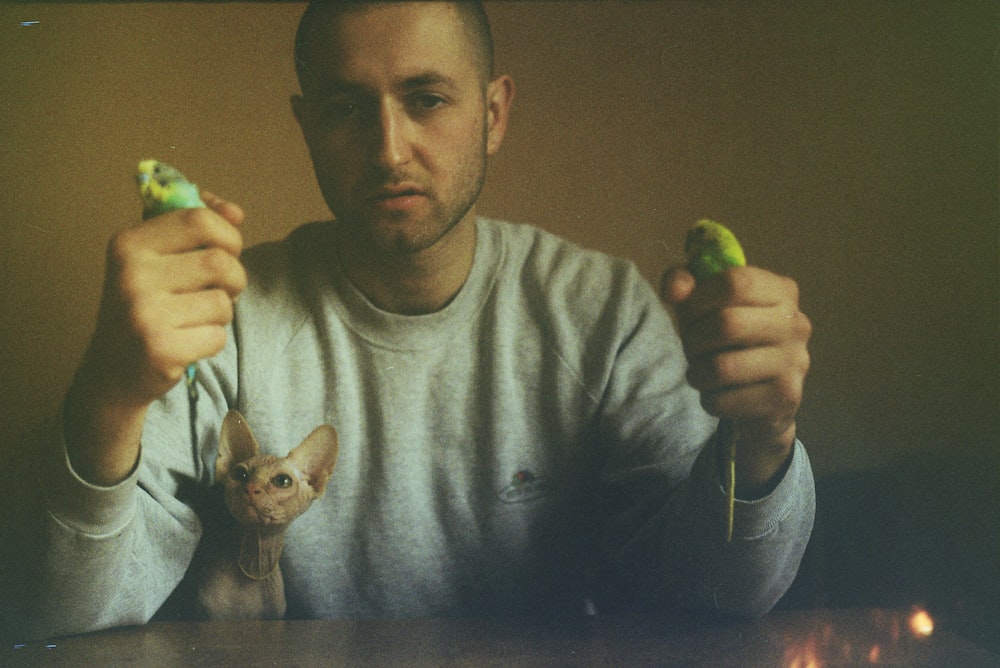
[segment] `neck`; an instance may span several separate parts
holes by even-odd
[[[242,533],[239,552],[237,558],[237,564],[244,575],[253,580],[263,580],[268,578],[276,572],[284,543],[284,526],[272,527],[254,525],[241,528]]]
[[[463,286],[471,271],[475,253],[476,239],[475,214],[471,212],[432,246],[415,252],[399,253],[379,252],[354,236],[341,233],[338,240],[341,262],[348,279],[372,304],[385,311],[405,315],[417,315],[435,312],[447,306]]]

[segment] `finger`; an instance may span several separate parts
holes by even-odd
[[[761,307],[785,305],[797,309],[798,299],[798,288],[794,281],[760,268],[748,266],[728,269],[720,274],[699,282],[696,289],[680,308],[678,315],[683,320],[691,321],[696,320],[713,311],[726,306],[756,306]]]
[[[218,247],[235,256],[241,253],[243,245],[242,235],[239,229],[211,209],[199,208],[179,210],[158,216],[125,232],[126,237],[133,237],[138,248],[165,255],[185,252],[200,248],[211,247]]]
[[[693,358],[688,365],[687,378],[690,385],[701,392],[709,392],[769,381],[785,371],[785,356],[779,348],[752,348],[731,350]]]
[[[711,312],[692,322],[682,322],[680,326],[686,355],[690,358],[734,348],[744,348],[780,345],[786,342],[803,338],[800,332],[803,316],[797,311],[792,312],[782,306],[770,307],[730,307]]]
[[[785,383],[784,378],[796,379],[800,385],[807,373],[810,365],[810,356],[805,343],[796,343],[788,345],[758,348],[730,350],[710,355],[693,358],[689,363],[687,374],[689,384],[700,391],[712,391],[764,382],[774,382]]]
[[[180,380],[187,366],[199,360],[214,356],[224,348],[227,340],[226,328],[221,325],[201,325],[174,330],[156,342],[149,350],[149,360],[155,370],[173,382]]]
[[[245,268],[238,258],[219,248],[205,248],[170,257],[170,266],[167,270],[174,278],[175,282],[170,292],[179,293],[188,293],[211,289],[218,289],[225,292],[230,300],[234,300],[247,286],[247,274]]]
[[[176,295],[170,295],[161,300],[159,306],[163,320],[170,327],[174,329],[182,329],[199,327],[207,325],[224,326],[231,322],[234,314],[233,302],[224,290],[205,290],[200,292]]]
[[[240,226],[243,222],[245,218],[245,212],[239,205],[224,199],[209,191],[201,191],[200,195],[202,200],[207,206],[225,219],[232,225],[236,226]]]
[[[660,296],[666,303],[674,305],[678,304],[686,300],[694,290],[696,286],[696,282],[693,275],[683,267],[671,267],[664,272],[661,278],[660,291]]]
[[[773,421],[779,416],[790,416],[796,413],[801,402],[802,392],[801,379],[782,376],[771,381],[725,388],[701,394],[701,404],[708,413],[717,417],[745,421],[752,421],[756,420]]]

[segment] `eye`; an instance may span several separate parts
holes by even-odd
[[[446,100],[440,95],[432,93],[421,93],[413,96],[410,100],[410,104],[415,110],[424,112],[434,110],[446,104]]]
[[[286,489],[292,486],[293,482],[292,478],[286,474],[279,474],[271,479],[271,483],[276,487],[282,489]]]
[[[329,123],[337,123],[342,122],[358,114],[360,106],[354,99],[339,99],[330,101],[322,109],[322,116],[325,121]]]
[[[247,467],[242,464],[238,464],[231,469],[229,473],[230,477],[235,481],[242,483],[247,482],[250,477],[250,473]]]

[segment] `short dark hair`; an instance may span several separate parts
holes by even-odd
[[[311,35],[311,29],[320,17],[336,17],[352,11],[363,11],[366,7],[379,4],[391,4],[402,0],[311,0],[301,18],[295,35],[294,52],[294,59],[297,76],[301,87],[309,68],[307,56]],[[482,2],[478,0],[458,0],[450,3],[455,6],[476,54],[477,63],[483,87],[494,77],[494,48],[489,20]]]

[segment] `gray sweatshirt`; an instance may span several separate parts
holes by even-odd
[[[479,219],[474,269],[454,301],[431,315],[401,316],[377,310],[349,283],[334,260],[332,222],[305,225],[282,242],[261,245],[243,254],[252,281],[237,305],[230,342],[220,354],[199,364],[198,448],[191,447],[187,395],[182,383],[149,411],[138,468],[131,477],[114,488],[87,485],[68,467],[61,435],[53,435],[54,466],[44,527],[43,585],[31,613],[32,635],[50,635],[148,622],[184,576],[204,527],[195,508],[213,476],[218,428],[227,408],[240,409],[266,452],[284,455],[320,423],[337,427],[341,454],[325,495],[290,527],[282,559],[290,616],[314,618],[582,612],[587,600],[608,611],[621,605],[694,607],[747,615],[767,613],[792,582],[812,528],[814,485],[806,453],[798,442],[785,477],[765,499],[737,503],[734,542],[725,543],[725,495],[719,481],[715,426],[684,379],[685,361],[668,313],[632,264],[580,248],[532,227]]]

